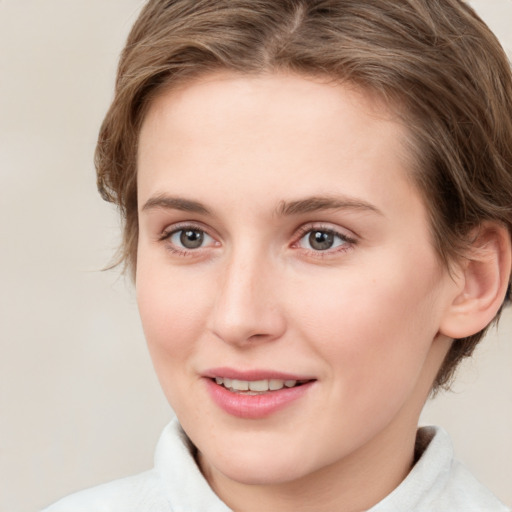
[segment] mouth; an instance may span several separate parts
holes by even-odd
[[[226,413],[232,416],[245,419],[261,419],[269,417],[287,407],[291,407],[293,403],[304,400],[306,396],[310,396],[317,383],[317,379],[313,377],[270,370],[257,369],[249,370],[241,370],[226,367],[211,369],[202,374],[209,395],[215,404]]]
[[[266,394],[266,393],[279,391],[285,388],[289,389],[301,386],[311,381],[312,380],[276,379],[245,380],[226,378],[228,377],[216,377],[211,379],[218,385],[223,387],[231,392],[250,396]]]

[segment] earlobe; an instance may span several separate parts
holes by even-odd
[[[510,235],[507,228],[497,223],[483,223],[475,233],[474,240],[468,250],[467,257],[458,267],[458,273],[455,278],[458,283],[458,289],[456,294],[445,314],[440,329],[441,333],[451,338],[456,339],[468,337],[482,330],[493,320],[504,300],[510,282],[512,253]]]

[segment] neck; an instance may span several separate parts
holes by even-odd
[[[199,455],[199,460],[204,474],[213,489],[226,504],[235,512],[261,512],[261,510],[271,510],[277,512],[317,512],[339,510],[346,512],[359,512],[367,510],[380,501],[398,486],[407,475],[413,465],[417,418],[411,422],[407,430],[397,428],[392,424],[370,443],[364,446],[341,461],[293,481],[266,485],[246,484],[229,479],[219,472]]]

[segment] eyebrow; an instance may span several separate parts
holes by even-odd
[[[277,215],[281,217],[286,216],[290,216],[326,210],[357,210],[368,211],[383,215],[379,209],[370,203],[358,199],[347,197],[315,196],[305,198],[293,201],[281,201],[276,210]],[[171,196],[160,194],[149,199],[142,208],[142,211],[157,209],[172,209],[196,213],[204,215],[210,215],[210,210],[200,202],[179,197]]]
[[[279,205],[277,212],[278,216],[285,216],[302,214],[326,210],[346,210],[359,210],[368,211],[383,215],[382,211],[372,204],[362,200],[354,198],[346,197],[314,196],[289,202],[283,201]]]
[[[173,209],[207,215],[211,212],[206,207],[199,202],[178,197],[169,196],[162,194],[150,198],[143,206],[142,211],[158,209]]]

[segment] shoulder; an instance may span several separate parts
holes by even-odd
[[[448,435],[444,430],[438,427],[428,427],[419,430],[418,437],[425,433],[432,433],[433,438],[424,453],[425,462],[429,462],[434,465],[437,461],[438,473],[427,501],[436,509],[469,512],[479,512],[483,510],[490,512],[510,512],[508,508],[488,489],[474,477],[470,471],[453,456],[453,448]]]
[[[418,430],[416,445],[417,462],[403,482],[387,497],[373,508],[370,512],[430,512],[434,511],[453,512],[511,512],[508,508],[503,504],[466,469],[463,465],[454,458],[452,444],[448,435],[444,430],[438,427],[423,427]]]
[[[161,487],[158,474],[154,469],[137,475],[117,480],[75,493],[62,499],[41,512],[132,512],[172,512],[165,497],[161,492]]]
[[[480,512],[484,510],[490,512],[510,512],[510,509],[503,504],[498,499],[492,492],[476,479],[466,467],[457,460],[453,460],[450,469],[449,475],[437,496],[432,499],[432,504],[439,508],[439,510],[450,510],[468,512]]]
[[[195,461],[193,447],[175,418],[163,431],[156,448],[154,469],[134,476],[121,479],[73,494],[61,500],[41,512],[167,512],[178,511],[193,512],[203,510],[211,512],[229,512],[229,508],[217,497],[204,478]]]
[[[171,512],[170,506],[161,491],[158,474],[154,469],[137,475],[117,480],[72,494],[60,500],[41,512],[147,512]]]

